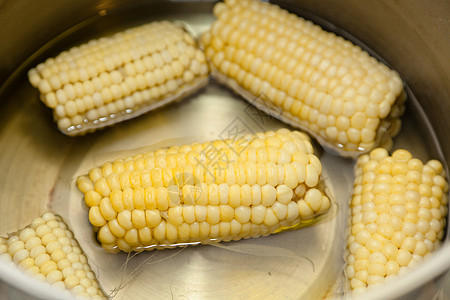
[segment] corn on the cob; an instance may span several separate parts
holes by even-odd
[[[301,132],[282,129],[231,140],[218,140],[202,144],[197,143],[161,149],[106,163],[102,167],[94,168],[86,175],[78,177],[77,186],[84,194],[86,203],[89,208],[89,219],[97,232],[97,238],[108,252],[160,249],[180,245],[236,240],[266,235],[311,222],[318,215],[328,210],[330,206],[330,199],[320,190],[322,166],[319,160],[313,153],[313,148],[307,136]],[[221,159],[211,161],[207,158],[213,156]]]
[[[354,156],[374,148],[381,143],[389,143],[398,132],[401,125],[399,118],[404,110],[405,95],[402,82],[398,74],[381,63],[357,46],[331,33],[324,31],[318,26],[274,5],[256,0],[230,0],[216,4],[214,12],[217,18],[210,30],[202,35],[202,43],[214,77],[227,85],[259,108],[288,123],[309,132],[322,144],[345,156]]]
[[[198,49],[193,38],[181,25],[165,21],[146,24],[129,29],[111,36],[93,40],[64,52],[54,58],[50,58],[29,71],[29,79],[32,85],[40,90],[42,100],[52,111],[59,130],[68,135],[76,135],[110,125],[136,116],[188,95],[207,83],[209,70],[203,52]]]
[[[100,288],[95,276],[87,262],[87,259],[73,235],[61,218],[53,213],[47,212],[40,217],[33,220],[30,225],[19,232],[6,238],[0,237],[0,259],[14,262],[21,270],[37,279],[48,283],[55,287],[68,290],[75,295],[83,298],[98,299],[106,299]]]
[[[350,214],[348,222],[346,261],[347,265],[345,271],[351,289],[356,293],[364,292],[368,287],[379,285],[395,278],[416,265],[440,245],[440,241],[443,237],[446,220],[448,201],[447,197],[448,187],[442,164],[436,160],[431,160],[424,164],[418,159],[413,158],[410,152],[401,149],[395,151],[391,157],[385,149],[378,148],[359,158],[356,164],[354,189],[350,205]]]

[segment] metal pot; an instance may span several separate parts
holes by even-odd
[[[241,110],[245,105],[231,95],[215,86],[207,88],[204,93],[214,95],[213,100],[206,101],[200,93],[185,104],[178,104],[155,113],[153,121],[141,117],[126,124],[81,138],[69,138],[58,133],[51,121],[51,113],[39,103],[37,92],[27,83],[26,71],[37,63],[69,46],[129,25],[167,16],[187,22],[195,33],[203,31],[213,19],[211,13],[213,1],[146,1],[142,0],[110,1],[52,1],[45,6],[38,2],[2,0],[0,4],[0,40],[4,42],[0,48],[0,111],[2,117],[0,121],[0,167],[3,171],[0,176],[0,236],[23,227],[50,207],[63,212],[73,208],[64,201],[80,163],[88,159],[98,159],[93,153],[97,150],[110,152],[122,149],[124,144],[139,147],[146,144],[146,139],[150,135],[154,144],[173,132],[178,136],[188,135],[207,139],[214,137],[209,128],[221,129],[228,124],[227,114]],[[399,143],[409,140],[406,144],[425,156],[450,162],[450,144],[447,139],[450,123],[447,117],[450,113],[450,61],[447,56],[450,51],[450,6],[447,0],[437,0],[432,2],[400,0],[361,1],[303,0],[299,1],[276,1],[281,5],[304,16],[314,16],[327,21],[327,26],[340,32],[348,32],[377,53],[399,72],[417,99],[417,103],[408,105],[407,113],[413,116],[407,124],[408,129]],[[450,242],[448,232],[444,246],[414,271],[382,289],[370,291],[363,299],[431,299],[441,289],[445,275],[450,267]],[[12,267],[0,261],[0,298],[43,299],[66,297],[48,286],[24,275]],[[227,294],[209,291],[191,294],[187,288],[179,288],[180,293],[171,295],[178,299],[182,296],[200,298],[225,298]],[[333,274],[325,272],[325,265],[319,266],[319,273],[329,282],[340,270],[337,262],[333,264]],[[233,98],[218,118],[212,115],[227,97]],[[341,257],[342,249],[324,251],[328,259]],[[91,240],[88,229],[74,233],[87,243]],[[295,289],[290,294],[287,290],[284,298],[296,298],[310,294],[298,294]],[[342,230],[342,220],[338,216],[332,230]],[[171,293],[154,291],[159,298],[169,297]],[[330,244],[334,238],[344,239],[343,235],[328,238]],[[198,275],[191,278],[196,283],[202,280]],[[230,295],[238,297],[240,291],[230,291]],[[73,226],[78,224],[71,216],[69,223]],[[169,132],[167,120],[174,120]],[[185,122],[191,122],[189,129],[186,133]],[[83,218],[83,210],[77,212],[77,217]],[[315,290],[321,290],[315,278]],[[274,121],[270,126],[282,126]],[[239,289],[247,289],[243,282]],[[191,118],[204,118],[195,122]],[[174,282],[186,282],[179,278]],[[422,122],[418,127],[415,120]],[[306,231],[305,236],[314,234]],[[351,174],[344,179],[351,180]]]

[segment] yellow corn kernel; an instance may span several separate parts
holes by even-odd
[[[108,37],[104,37],[73,48],[47,60],[28,72],[29,82],[40,91],[42,100],[47,107],[51,108],[59,130],[70,136],[82,134],[134,117],[181,98],[197,90],[207,84],[209,70],[204,55],[195,44],[192,38],[186,39],[188,33],[180,24],[166,21],[159,21],[131,28]],[[115,189],[118,183],[117,178],[109,178],[116,184],[110,187]],[[171,39],[164,39],[168,34]]]
[[[90,296],[94,298],[102,299],[106,298],[101,290],[95,277],[92,272],[87,260],[78,244],[62,219],[58,216],[50,212],[46,212],[41,217],[34,220],[31,225],[12,235],[8,238],[0,238],[0,258],[7,255],[26,273],[38,279],[41,279],[51,284],[56,285],[68,290],[76,296],[83,296],[75,287],[82,281],[92,287],[90,290]],[[93,276],[86,278],[85,272],[91,272]],[[84,272],[74,272],[81,268]],[[85,182],[80,184],[85,187]],[[106,241],[105,234],[102,234]]]
[[[405,94],[402,81],[397,73],[369,55],[359,47],[331,33],[325,31],[311,22],[287,12],[276,5],[258,0],[217,2],[214,12],[217,18],[209,31],[202,36],[202,45],[211,68],[213,77],[233,89],[253,104],[285,122],[293,126],[307,131],[325,146],[345,156],[355,156],[372,149],[381,143],[387,145],[391,137],[397,134],[401,124],[399,118],[404,109]]]
[[[357,292],[362,292],[372,285],[386,282],[394,276],[401,275],[402,270],[413,268],[417,263],[431,252],[440,242],[437,236],[443,237],[446,214],[433,216],[430,199],[434,197],[436,208],[442,208],[446,212],[446,203],[443,196],[448,192],[448,185],[443,183],[447,181],[442,175],[442,165],[436,159],[424,164],[412,156],[409,151],[401,149],[397,150],[390,156],[386,149],[376,148],[369,153],[361,156],[358,160],[355,169],[354,189],[350,206],[351,213],[347,246],[349,253],[346,257],[347,269],[356,271],[346,273],[351,287]],[[418,184],[422,189],[412,189],[410,183]],[[407,177],[408,172],[417,172],[419,176]],[[431,196],[429,190],[435,190],[436,197]],[[430,177],[437,180],[427,180],[427,171]],[[355,200],[365,198],[364,203]],[[428,169],[424,166],[436,166]],[[402,182],[401,188],[397,182]],[[350,258],[354,253],[355,259]],[[353,284],[356,279],[358,284]]]
[[[85,201],[89,208],[89,218],[92,225],[100,228],[97,234],[98,240],[107,251],[138,251],[196,243],[206,243],[212,240],[226,241],[271,234],[306,223],[329,209],[330,201],[319,188],[322,167],[319,159],[312,154],[312,145],[307,136],[298,132],[281,129],[276,132],[268,132],[231,140],[221,140],[147,152],[125,160],[128,167],[115,169],[111,166],[121,165],[122,160],[107,163],[94,170],[106,170],[102,172],[90,171],[94,176],[83,176],[79,181],[86,198],[100,194],[101,199]],[[104,178],[125,178],[132,172],[137,179],[150,174],[155,174],[145,189],[139,185],[119,184],[112,182],[114,188],[104,185],[110,183]],[[223,159],[221,164],[210,161],[208,157],[224,157],[232,154],[233,159]],[[269,148],[275,153],[274,160],[270,160]],[[154,163],[142,163],[154,159]],[[175,158],[184,155],[184,160]],[[163,179],[154,180],[157,176]]]

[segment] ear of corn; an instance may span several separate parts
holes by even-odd
[[[77,186],[84,194],[85,201],[89,209],[89,219],[97,232],[97,239],[107,251],[114,252],[121,250],[126,252],[159,249],[183,245],[235,240],[266,235],[310,221],[330,208],[330,200],[321,190],[320,177],[322,170],[321,162],[313,153],[313,148],[307,136],[299,132],[282,129],[231,140],[223,140],[172,147],[144,153],[107,163],[90,171],[77,179]]]
[[[303,129],[316,138],[325,147],[345,156],[356,156],[373,148],[380,144],[391,145],[391,137],[397,134],[401,125],[399,118],[404,110],[405,95],[402,82],[398,74],[381,63],[357,46],[331,33],[324,31],[318,26],[274,5],[256,0],[230,0],[217,3],[213,10],[217,18],[209,31],[202,36],[202,43],[214,77],[233,89],[259,108],[295,127]]]
[[[358,159],[355,172],[355,178],[348,222],[346,261],[345,273],[349,284],[354,293],[362,293],[368,288],[375,287],[392,280],[416,266],[434,250],[438,248],[443,237],[446,220],[448,201],[447,197],[448,187],[442,164],[436,160],[430,160],[425,164],[415,158],[407,150],[396,150],[390,157],[385,149],[377,148]]]
[[[90,267],[85,256],[78,243],[74,238],[72,233],[60,217],[48,212],[43,214],[40,218],[34,219],[30,225],[17,233],[5,238],[0,237],[0,260],[13,262],[26,273],[37,279],[48,283],[57,288],[69,291],[76,296],[93,299],[106,299],[100,288],[95,276]]]
[[[64,52],[54,58],[50,58],[29,71],[28,75],[31,84],[39,89],[43,103],[53,110],[53,115],[59,129],[67,135],[75,135],[94,130],[131,118],[181,98],[192,93],[207,83],[209,70],[203,52],[198,49],[193,38],[181,25],[166,21],[160,21],[143,25],[120,32],[112,36],[93,40]]]

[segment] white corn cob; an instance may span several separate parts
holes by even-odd
[[[303,129],[312,135],[323,145],[345,156],[356,156],[381,144],[391,145],[391,138],[397,134],[401,126],[399,118],[404,110],[405,95],[402,82],[398,74],[381,63],[357,46],[332,33],[327,32],[318,26],[272,4],[256,0],[230,0],[216,4],[214,10],[217,20],[212,24],[211,29],[202,36],[202,43],[214,77],[227,85],[259,108],[295,127]]]
[[[442,164],[436,160],[431,160],[424,164],[418,159],[412,157],[411,153],[405,150],[396,150],[391,157],[385,149],[377,148],[358,159],[355,172],[356,176],[351,200],[347,244],[347,250],[345,259],[347,264],[345,271],[350,286],[354,293],[364,292],[368,288],[375,287],[389,281],[406,272],[419,263],[433,251],[439,247],[444,234],[448,209],[448,186]]]
[[[39,89],[42,101],[53,110],[53,115],[59,129],[67,135],[75,135],[94,130],[131,118],[181,98],[196,91],[207,83],[209,70],[203,52],[198,49],[192,36],[179,24],[166,21],[161,21],[138,26],[110,36],[92,40],[86,43],[63,52],[54,58],[50,58],[29,71],[28,75],[31,84]]]
[[[74,238],[72,233],[60,217],[48,212],[43,214],[40,218],[34,219],[30,225],[17,233],[5,238],[0,237],[0,259],[14,262],[21,269],[26,273],[35,278],[48,283],[55,287],[68,290],[76,296],[84,298],[95,299],[106,299],[100,288],[95,276],[90,267],[85,256],[78,243]]]
[[[91,170],[88,175],[80,176],[77,181],[78,188],[84,193],[86,205],[90,208],[89,219],[97,232],[98,240],[108,252],[153,250],[189,244],[208,243],[215,241],[227,241],[267,235],[298,226],[304,226],[329,209],[331,201],[322,193],[320,177],[322,170],[320,161],[313,153],[313,148],[307,136],[301,132],[282,129],[276,132],[261,133],[234,140],[219,140],[202,144],[198,143],[161,149],[106,163],[102,166]],[[221,161],[208,162],[208,156],[222,157]]]

